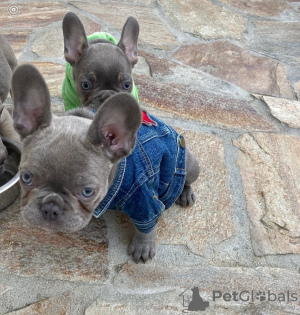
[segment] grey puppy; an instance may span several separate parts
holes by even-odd
[[[176,170],[173,165],[169,168],[161,161],[164,165],[159,172],[151,166],[151,158],[144,149],[147,145],[156,154],[158,150],[153,141],[159,141],[172,133],[169,127],[160,122],[155,126],[142,126],[141,109],[135,99],[129,93],[118,93],[110,97],[101,105],[96,114],[91,116],[91,112],[86,109],[81,109],[82,115],[86,114],[87,118],[69,115],[57,117],[51,114],[50,95],[44,79],[35,67],[29,64],[23,64],[15,70],[12,80],[12,92],[14,103],[14,127],[20,135],[22,140],[22,155],[20,164],[21,202],[22,213],[24,218],[31,223],[46,229],[65,232],[72,232],[82,229],[89,223],[95,210],[103,201],[112,185],[116,185],[115,178],[119,179],[120,165],[126,160],[130,165],[130,159],[134,154],[138,154],[139,159],[146,159],[148,170],[143,176],[138,175],[144,184],[144,178],[153,174],[146,186],[154,192],[155,178],[164,179],[164,173],[176,173],[181,174],[185,169],[187,174],[183,178],[181,189],[177,191],[179,198],[179,203],[183,205],[192,204],[195,199],[190,185],[196,180],[199,174],[198,162],[187,148],[183,151],[184,141],[180,137],[180,149],[177,143],[173,144],[168,142],[163,155],[168,155],[168,145],[173,146],[186,154],[179,157],[179,164],[186,159],[186,165]],[[137,229],[134,237],[129,247],[129,254],[133,254],[133,258],[137,263],[140,259],[146,261],[155,255],[155,220],[153,228],[148,234]],[[138,205],[133,204],[133,214],[138,215],[144,211],[143,205],[150,202],[156,205],[163,205],[158,196],[152,193],[148,199],[138,195],[133,201]],[[143,141],[136,136],[143,128],[149,130],[150,138]],[[157,129],[164,131],[157,136],[153,137],[153,132]],[[168,183],[163,181],[164,189],[168,192],[169,187]],[[129,195],[133,195],[139,188],[134,186]],[[131,171],[121,180],[126,181],[131,175]],[[167,159],[173,158],[175,154],[170,154]]]
[[[72,73],[77,93],[83,106],[90,109],[98,109],[105,100],[116,93],[124,92],[131,93],[134,87],[131,71],[138,60],[137,55],[137,45],[139,33],[139,25],[137,21],[134,17],[129,17],[123,27],[120,40],[116,45],[109,41],[104,39],[96,39],[89,42],[86,35],[84,28],[79,18],[74,13],[70,12],[65,15],[63,22],[63,27],[64,43],[65,49],[64,53],[66,61],[72,66]],[[187,168],[191,170],[190,175],[187,179],[184,192],[176,202],[182,206],[193,205],[195,197],[191,188],[189,185],[197,179],[199,172],[198,164],[192,153],[187,148],[186,160]],[[81,116],[81,109],[70,112],[70,114]],[[86,112],[84,115],[89,116]]]
[[[72,67],[69,74],[67,66],[67,75],[63,87],[63,95],[65,102],[66,109],[69,109],[67,102],[71,101],[74,93],[80,98],[81,104],[76,104],[76,106],[81,105],[92,108],[96,99],[98,105],[113,94],[120,92],[134,93],[136,89],[133,82],[131,74],[132,69],[137,61],[137,44],[139,32],[139,25],[135,18],[131,17],[128,18],[123,28],[120,41],[116,44],[110,35],[106,33],[102,33],[103,37],[95,35],[93,40],[88,41],[83,25],[75,13],[70,12],[65,15],[63,22],[64,45],[65,49],[64,54],[66,60]],[[74,84],[76,90],[74,92]]]
[[[79,230],[85,227],[91,219],[94,211],[107,195],[108,191],[120,172],[120,160],[129,159],[137,150],[140,158],[146,156],[145,145],[149,145],[152,150],[157,151],[157,147],[151,147],[151,141],[158,140],[170,134],[170,129],[162,124],[163,132],[155,138],[152,133],[160,125],[149,127],[150,137],[145,144],[141,144],[141,139],[137,138],[137,134],[141,129],[141,110],[136,100],[129,93],[118,93],[105,100],[91,120],[91,112],[86,109],[81,109],[81,115],[89,118],[68,115],[57,117],[51,114],[50,96],[48,89],[42,76],[34,66],[29,64],[23,64],[17,68],[13,74],[12,83],[12,92],[14,103],[14,127],[21,137],[23,150],[20,165],[20,181],[22,190],[21,203],[23,217],[31,223],[47,229],[65,232],[71,232]],[[147,234],[137,229],[134,237],[129,248],[129,252],[137,263],[141,259],[146,261],[155,255],[155,220],[153,229]],[[199,174],[198,163],[190,151],[186,148],[185,152],[186,166],[186,174],[180,190],[179,204],[185,205],[194,203],[194,196],[190,184],[196,180]],[[173,175],[174,165],[171,170],[167,169],[156,172],[156,176],[164,178],[164,171]],[[142,196],[137,196],[134,202],[142,205],[147,202]],[[148,201],[162,205],[161,201],[157,200],[157,196],[151,196]],[[142,213],[142,209],[134,209],[135,214]],[[156,184],[150,181],[146,183],[151,187]],[[182,137],[179,145],[185,144]],[[168,192],[168,183],[163,183],[166,187]],[[179,163],[185,159],[182,155]],[[183,168],[178,170],[180,174],[184,168],[183,164]],[[177,144],[169,144],[177,148]],[[134,190],[130,190],[130,194],[134,194]],[[148,169],[153,171],[153,166]],[[127,180],[126,176],[121,181]]]
[[[4,102],[7,97],[10,90],[11,79],[12,77],[12,72],[17,65],[17,61],[12,49],[9,43],[6,38],[0,35],[0,176],[4,171],[4,164],[6,160],[7,156],[7,151],[1,140],[1,136],[6,137],[14,140],[19,141],[19,136],[15,131],[13,127],[13,121],[8,111],[2,103]]]

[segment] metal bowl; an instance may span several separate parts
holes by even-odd
[[[0,210],[2,210],[10,205],[18,196],[20,192],[19,177],[19,173],[18,169],[20,161],[21,155],[21,144],[13,140],[3,137],[2,139],[3,143],[7,149],[8,153],[7,159],[5,163],[5,171],[0,177]]]

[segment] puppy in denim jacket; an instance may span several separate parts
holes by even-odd
[[[93,213],[98,218],[107,208],[123,210],[130,216],[138,231],[151,236],[150,257],[154,256],[153,233],[154,227],[160,214],[175,202],[183,206],[191,205],[196,200],[190,185],[197,179],[199,172],[198,164],[194,156],[185,146],[185,142],[182,136],[177,134],[174,129],[155,117],[142,110],[142,125],[137,134],[137,147],[129,157],[120,163],[119,177],[115,179],[105,198]],[[67,13],[63,22],[63,29],[65,48],[65,58],[67,62],[66,75],[63,86],[63,96],[66,111],[81,105],[94,111],[110,96],[120,92],[131,93],[139,103],[138,92],[131,74],[132,69],[137,61],[137,44],[139,32],[139,25],[135,18],[129,17],[122,29],[121,38],[119,42],[110,34],[103,32],[95,33],[87,37],[82,23],[74,13]],[[135,246],[130,246],[130,253],[136,253],[136,257],[140,257],[140,249]],[[186,168],[186,163],[189,171],[185,182]],[[81,115],[79,111],[73,111],[72,114]],[[152,188],[147,187],[151,181]],[[145,254],[143,260],[148,260]],[[141,234],[138,239],[143,239]],[[187,163],[184,162],[187,156]]]
[[[140,260],[146,261],[155,255],[155,240],[156,224],[160,215],[175,202],[185,206],[193,204],[195,200],[191,185],[199,175],[198,163],[192,153],[186,147],[184,138],[172,128],[157,118],[141,110],[137,101],[131,94],[132,86],[125,92],[119,88],[112,89],[105,83],[94,83],[99,79],[98,74],[102,72],[95,66],[104,65],[109,69],[110,61],[105,61],[102,49],[111,56],[119,56],[123,63],[120,67],[113,65],[115,77],[124,82],[118,86],[129,87],[125,83],[132,82],[131,73],[132,63],[120,46],[101,41],[90,45],[80,34],[70,36],[65,51],[67,56],[75,56],[74,61],[70,59],[77,88],[90,88],[89,94],[79,93],[83,103],[98,109],[95,115],[83,108],[68,111],[66,116],[56,117],[51,114],[49,93],[44,81],[36,69],[29,65],[20,66],[15,73],[13,79],[13,86],[15,110],[15,126],[23,140],[23,153],[20,165],[22,196],[22,212],[25,219],[32,223],[48,229],[67,232],[76,231],[87,225],[93,215],[99,217],[108,209],[115,209],[123,211],[129,215],[136,228],[136,233],[129,247],[129,252],[137,263]],[[85,71],[76,69],[81,63],[85,64]],[[99,52],[101,63],[94,60]],[[95,92],[91,91],[93,86],[97,86]],[[129,32],[123,29],[122,34]],[[101,90],[104,86],[109,90]],[[102,79],[107,79],[106,73]],[[93,56],[91,60],[84,60]]]

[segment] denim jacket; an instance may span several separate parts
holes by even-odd
[[[152,115],[146,114],[147,118],[143,120],[144,122],[138,131],[136,145],[131,154],[119,162],[117,171],[112,183],[110,186],[106,195],[94,212],[94,216],[98,218],[101,215],[108,209],[120,210],[128,214],[138,230],[144,233],[149,233],[155,226],[158,219],[164,210],[168,209],[177,199],[180,195],[183,189],[186,175],[185,164],[185,142],[183,136],[178,134],[174,129]]]

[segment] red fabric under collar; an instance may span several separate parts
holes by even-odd
[[[142,111],[142,123],[148,126],[157,126],[157,123],[151,119],[146,111]]]

